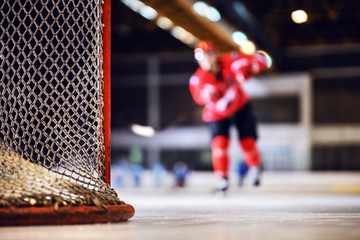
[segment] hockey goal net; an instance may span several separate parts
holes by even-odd
[[[27,224],[77,223],[127,220],[133,216],[134,209],[120,200],[114,190],[110,187],[109,140],[110,135],[109,112],[109,91],[110,39],[110,1],[93,0],[89,1],[31,0],[4,0],[0,4],[0,225]]]

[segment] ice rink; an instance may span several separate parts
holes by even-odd
[[[218,240],[235,239],[308,239],[337,239],[356,240],[360,239],[360,173],[326,173],[292,172],[288,173],[264,172],[264,184],[258,188],[254,188],[246,181],[244,187],[240,188],[236,185],[235,178],[227,197],[215,196],[212,192],[213,177],[208,173],[197,173],[190,175],[186,188],[174,188],[171,183],[171,175],[168,179],[168,184],[162,187],[152,187],[150,175],[145,180],[144,186],[140,188],[128,187],[118,189],[120,198],[135,207],[135,215],[129,222],[88,225],[41,226],[0,227],[0,239],[109,239],[129,239],[142,240],[177,239],[181,240],[200,239]]]

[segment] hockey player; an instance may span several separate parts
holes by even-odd
[[[228,174],[229,166],[229,159],[227,151],[229,144],[229,131],[231,124],[235,125],[238,132],[239,139],[239,143],[243,151],[244,160],[249,167],[253,177],[253,182],[256,186],[260,184],[260,153],[256,144],[257,135],[256,122],[251,105],[249,101],[249,97],[242,87],[242,83],[267,68],[265,55],[258,53],[251,55],[247,55],[241,52],[231,52],[220,55],[216,47],[212,41],[201,41],[195,46],[194,53],[199,67],[189,80],[189,86],[192,97],[197,104],[204,106],[202,113],[202,120],[208,124],[211,134],[211,153],[214,172],[218,179],[217,191],[225,193],[229,186]]]

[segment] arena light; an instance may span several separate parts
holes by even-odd
[[[241,45],[245,42],[248,41],[248,40],[247,36],[242,32],[240,31],[236,31],[232,33],[232,38],[235,43],[239,45]]]
[[[198,39],[193,36],[192,34],[181,27],[177,26],[176,26],[171,29],[171,34],[176,38],[185,43],[190,45],[194,45],[197,41]]]
[[[175,37],[179,39],[182,39],[187,33],[187,31],[181,27],[177,26],[176,26],[171,30],[171,34]]]
[[[142,6],[139,10],[139,14],[146,18],[146,19],[150,20],[154,20],[157,16],[158,14],[156,10],[146,5]]]
[[[221,16],[217,9],[213,7],[209,6],[207,14],[207,18],[211,21],[213,22],[217,22],[221,20]]]
[[[221,20],[221,15],[217,9],[211,6],[210,6],[204,2],[200,1],[193,3],[193,8],[196,13],[208,19],[213,22],[217,22]]]
[[[182,28],[173,24],[173,22],[169,19],[165,17],[162,16],[157,18],[156,22],[159,27],[170,32],[174,37],[178,39],[184,43],[188,45],[193,46],[199,41],[198,38],[197,38],[189,32]]]
[[[190,33],[189,33],[187,37],[182,40],[182,41],[188,45],[192,46],[196,46],[194,45],[200,40],[194,36]]]
[[[208,5],[206,3],[199,1],[200,2],[196,2],[193,4],[193,8],[196,13],[202,16],[205,16],[205,13],[207,9]]]
[[[162,16],[158,18],[156,22],[159,27],[165,30],[167,30],[171,29],[172,26],[173,28],[173,22],[169,19],[165,17]]]
[[[307,22],[308,18],[308,17],[307,13],[303,10],[296,10],[291,13],[291,17],[294,22],[298,24],[304,23]]]
[[[138,0],[121,0],[121,2],[122,2],[129,7],[129,8],[143,16],[145,18],[149,20],[154,20],[157,16],[158,14],[156,10],[146,5],[142,2]]]
[[[242,44],[240,46],[242,52],[246,54],[249,54],[250,55],[255,53],[256,49],[256,48],[255,44],[251,41],[247,40],[249,41],[246,41]]]
[[[136,12],[140,12],[139,11],[144,5],[145,4],[138,0],[121,0],[121,2],[122,2],[134,11]]]

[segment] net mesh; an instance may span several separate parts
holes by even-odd
[[[87,204],[92,205],[115,204],[120,202],[115,191],[102,180],[104,169],[103,160],[102,111],[102,44],[101,1],[97,0],[88,1],[6,0],[0,2],[0,170],[0,207],[9,206]]]

